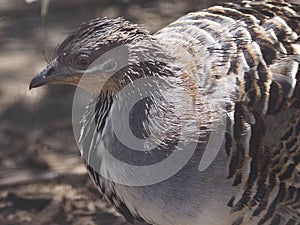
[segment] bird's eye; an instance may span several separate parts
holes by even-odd
[[[90,65],[91,61],[90,56],[86,54],[82,54],[78,56],[77,61],[77,65],[82,68],[86,68]]]

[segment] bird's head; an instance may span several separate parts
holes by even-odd
[[[119,47],[149,39],[151,38],[146,29],[138,25],[132,24],[122,18],[112,19],[103,18],[105,19],[94,19],[88,22],[84,23],[77,29],[70,34],[58,47],[56,51],[56,56],[53,61],[49,63],[45,69],[33,78],[30,84],[30,89],[38,87],[47,84],[64,84],[80,86],[91,91],[91,86],[95,86],[97,82],[101,81],[101,77],[106,75],[111,76],[121,70],[124,74],[124,67],[128,70],[129,56],[129,52],[127,47]],[[80,81],[85,73],[84,83]],[[110,85],[110,88],[115,85]]]

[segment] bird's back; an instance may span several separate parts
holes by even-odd
[[[198,90],[207,89],[207,95],[212,95],[222,88],[222,93],[216,96],[224,97],[229,120],[226,131],[226,152],[229,156],[228,173],[228,179],[232,179],[232,185],[241,188],[242,192],[232,196],[228,204],[232,209],[232,215],[237,215],[233,224],[299,224],[300,220],[300,91],[300,72],[299,68],[300,58],[300,6],[278,1],[263,2],[259,1],[243,1],[239,3],[232,3],[221,6],[212,7],[204,11],[187,14],[156,33],[155,37],[166,46],[166,50],[177,59],[175,63],[184,65],[186,70],[182,75],[188,82],[187,86],[196,98],[200,98]]]

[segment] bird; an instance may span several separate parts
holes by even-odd
[[[141,25],[131,23],[123,18],[96,18],[82,24],[63,40],[56,50],[56,56],[48,66],[31,80],[29,89],[49,84],[62,84],[78,86],[89,97],[82,102],[77,141],[83,160],[91,177],[102,196],[108,201],[131,223],[162,225],[280,225],[300,225],[300,12],[300,5],[282,0],[240,0],[186,14],[153,34]],[[79,103],[74,96],[74,104]]]

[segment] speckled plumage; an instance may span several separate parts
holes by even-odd
[[[128,60],[126,65],[114,73],[101,90],[91,102],[82,124],[81,148],[85,149],[97,142],[102,144],[103,151],[108,151],[118,159],[137,165],[147,165],[158,161],[175,151],[182,120],[187,123],[195,117],[199,124],[199,130],[190,129],[186,138],[198,136],[196,151],[186,165],[172,177],[159,183],[145,186],[126,186],[111,181],[98,174],[87,161],[87,168],[100,191],[129,222],[137,220],[156,225],[240,225],[244,224],[263,225],[287,225],[300,224],[300,50],[300,6],[276,0],[272,1],[244,1],[217,6],[198,12],[187,14],[151,36],[144,28],[121,19],[95,19],[84,24],[63,41],[57,50],[57,57],[54,62],[55,69],[43,71],[49,78],[54,71],[64,71],[70,79],[49,80],[41,82],[33,81],[31,87],[39,86],[45,83],[63,83],[77,85],[89,90],[95,83],[95,79],[79,84],[80,76],[86,69],[77,65],[78,54],[89,54],[91,62],[106,52],[121,45],[127,45]],[[145,77],[159,77],[168,84],[149,83],[159,100],[146,99],[137,104],[130,119],[135,135],[143,138],[153,131],[157,138],[163,130],[169,131],[167,136],[152,153],[131,152],[112,134],[111,108],[117,105],[116,93],[128,84]],[[226,113],[226,129],[221,150],[212,163],[205,171],[199,172],[198,166],[209,137],[213,131],[209,129],[214,112],[209,106],[208,98],[224,88],[218,100],[225,102],[219,110]],[[174,117],[177,104],[181,106],[183,118]],[[192,104],[193,112],[188,109],[185,104]],[[97,129],[90,129],[94,121]],[[101,165],[101,152],[100,159],[97,163]],[[112,171],[107,170],[108,177]],[[72,74],[77,74],[73,80]]]

